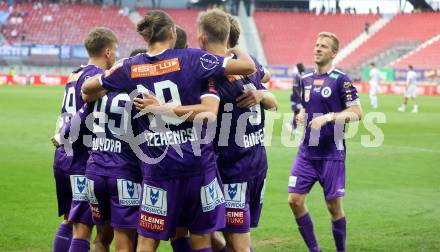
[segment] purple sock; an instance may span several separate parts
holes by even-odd
[[[171,242],[171,245],[173,249],[173,252],[192,252],[192,250],[190,242],[188,238],[186,237],[182,237],[178,239]]]
[[[73,239],[70,247],[69,252],[89,252],[90,248],[90,242],[86,240],[80,239]]]
[[[72,226],[68,224],[62,224],[64,223],[60,224],[54,238],[53,245],[53,252],[66,252],[69,250],[72,238]]]
[[[337,252],[345,252],[346,229],[346,221],[345,217],[344,217],[340,219],[332,222],[332,230]]]
[[[212,248],[205,248],[203,249],[193,250],[193,252],[213,252]]]
[[[309,213],[306,213],[305,215],[301,217],[296,219],[297,225],[298,223],[299,230],[310,252],[320,252],[320,249],[315,236],[314,232],[313,223]]]

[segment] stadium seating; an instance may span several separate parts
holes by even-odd
[[[408,65],[412,65],[418,68],[428,68],[426,69],[435,68],[440,68],[440,40],[437,41],[425,47],[420,49],[421,50],[414,51],[406,57],[403,58],[390,65],[392,67],[402,68],[406,68]]]
[[[322,31],[334,32],[340,39],[342,48],[344,46],[363,32],[366,22],[372,23],[380,17],[377,15],[361,15],[339,14],[317,15],[310,13],[272,12],[257,11],[254,15],[257,27],[260,34],[268,63],[278,65],[290,65],[302,62],[309,66],[313,65],[313,50],[317,34]]]
[[[198,47],[197,40],[197,30],[196,23],[198,14],[201,10],[191,9],[164,9],[173,19],[177,25],[181,26],[187,33],[187,39],[189,47]],[[137,8],[137,11],[142,15],[151,8]]]
[[[26,43],[51,44],[82,44],[86,34],[96,26],[101,26],[108,27],[114,30],[120,40],[120,46],[123,56],[127,55],[129,50],[141,47],[145,47],[145,43],[140,36],[136,33],[135,26],[128,17],[119,15],[117,7],[103,7],[91,4],[67,4],[59,6],[58,10],[48,5],[44,5],[38,9],[33,9],[31,4],[23,4],[14,7],[14,13],[25,13],[23,25],[19,27],[21,33],[26,31]],[[19,38],[15,40],[8,36],[9,43],[16,43]],[[42,21],[45,19],[50,21]],[[8,30],[12,30],[9,26]]]
[[[358,49],[343,60],[339,65],[345,68],[351,68],[358,64],[395,46],[407,43],[421,43],[440,33],[440,14],[436,13],[414,13],[412,14],[400,14],[392,18],[391,21],[375,34]],[[438,52],[438,48],[427,48],[427,50],[433,50]],[[423,53],[422,57],[427,54]],[[436,62],[439,62],[437,58]]]

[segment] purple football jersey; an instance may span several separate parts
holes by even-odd
[[[142,178],[138,160],[136,156],[133,152],[129,144],[121,138],[127,134],[128,127],[132,124],[128,121],[133,118],[132,113],[132,103],[128,94],[124,93],[109,92],[92,105],[94,118],[93,127],[92,149],[87,163],[86,174],[97,175],[121,179],[128,179],[134,181],[141,181]]]
[[[94,65],[88,65],[86,66],[82,66],[73,72],[69,78],[73,81],[67,82],[65,90],[66,90],[63,102],[62,115],[64,118],[68,118],[65,125],[62,129],[65,139],[72,132],[71,125],[81,125],[78,132],[77,141],[73,142],[72,146],[73,154],[70,166],[63,169],[70,174],[84,174],[87,160],[89,156],[87,147],[83,143],[83,136],[89,134],[85,124],[81,123],[72,123],[70,119],[80,122],[82,117],[88,114],[88,109],[89,109],[82,99],[81,94],[81,89],[82,85],[87,78],[103,73],[103,70]]]
[[[146,53],[129,58],[116,65],[100,78],[103,87],[109,90],[115,90],[130,94],[133,90],[140,93],[147,92],[153,93],[162,102],[167,102],[171,100],[175,103],[185,105],[199,104],[205,95],[215,95],[210,93],[208,86],[204,80],[214,76],[223,75],[227,60],[198,49],[184,49],[182,50],[164,50],[161,54],[153,56]],[[145,115],[135,120],[135,121],[142,138],[140,149],[150,160],[141,159],[142,174],[144,178],[164,179],[176,177],[189,176],[203,172],[207,170],[216,168],[215,158],[212,144],[197,144],[201,150],[195,153],[192,146],[204,137],[204,131],[199,134],[193,123],[169,119],[163,116],[149,117]]]
[[[340,112],[350,106],[360,104],[358,94],[356,89],[352,84],[352,82],[345,73],[337,69],[332,69],[324,74],[317,74],[316,72],[305,74],[302,78],[301,84],[302,94],[302,104],[306,111],[308,120],[304,122],[305,128],[305,133],[304,140],[299,149],[299,153],[308,159],[323,160],[345,160],[345,142],[343,138],[343,134],[335,134],[335,122],[328,123],[318,131],[312,131],[308,124],[314,117],[333,112]]]
[[[263,67],[254,59],[257,68],[257,72],[248,76],[222,76],[211,79],[215,81],[221,101],[219,106],[218,121],[216,136],[214,143],[217,159],[217,163],[222,179],[226,181],[240,181],[247,178],[255,177],[267,169],[267,159],[264,144],[264,123],[265,117],[264,110],[261,104],[257,104],[251,108],[238,108],[236,99],[247,89],[267,90],[261,83],[261,80],[265,75]]]

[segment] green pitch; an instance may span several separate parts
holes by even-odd
[[[397,113],[402,97],[394,95],[380,95],[380,111],[385,113],[387,123],[378,125],[386,136],[382,145],[374,149],[361,146],[361,135],[372,135],[361,124],[355,137],[348,141],[347,176],[347,193],[344,204],[348,223],[348,251],[440,251],[440,97],[419,97],[419,114]],[[63,92],[62,87],[38,87],[0,86],[0,247],[0,251],[51,251],[52,236],[61,220],[57,214],[54,180],[52,175],[53,149],[49,140],[53,134]],[[280,142],[282,119],[275,121],[271,146],[268,150],[270,168],[265,197],[265,204],[259,228],[253,231],[253,242],[256,251],[307,251],[299,234],[287,203],[287,182],[292,161],[298,149],[283,147]],[[308,200],[318,239],[323,251],[334,251],[330,221],[325,207],[321,188],[316,185]],[[281,112],[290,112],[289,92],[276,91]],[[364,113],[370,112],[367,95],[363,95]],[[164,243],[159,251],[170,251],[168,243]]]

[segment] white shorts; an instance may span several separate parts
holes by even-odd
[[[378,89],[378,84],[372,83],[370,83],[369,92],[370,95],[377,95]]]
[[[410,97],[416,98],[414,97],[416,97],[416,93],[417,89],[416,90],[416,85],[409,85],[409,86],[405,91],[404,96],[409,98]]]

